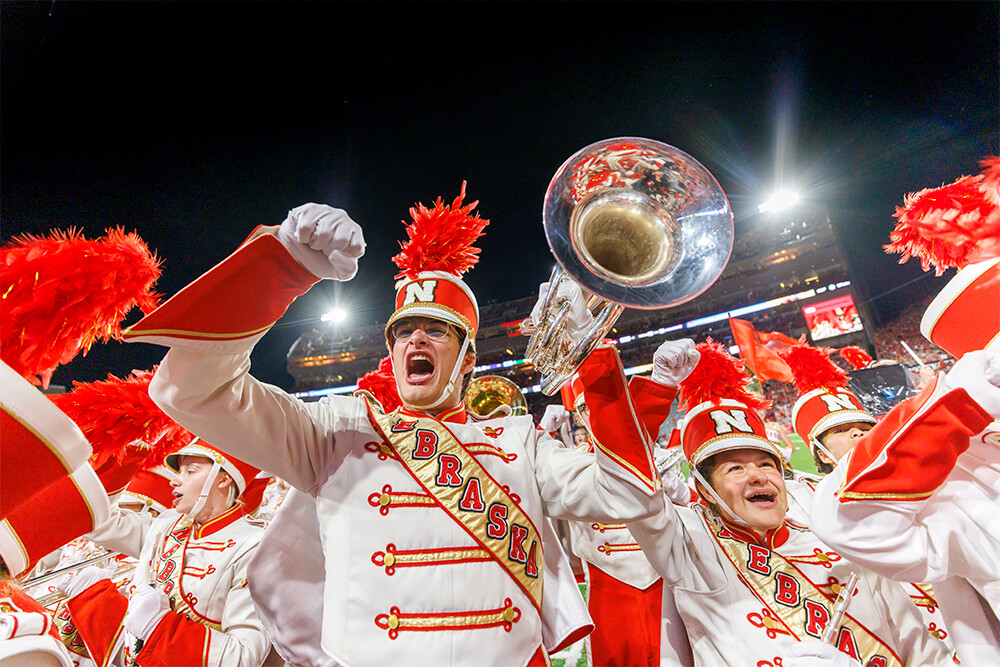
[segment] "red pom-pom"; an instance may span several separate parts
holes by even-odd
[[[972,263],[1000,256],[1000,158],[988,158],[982,162],[984,173],[976,176],[963,176],[952,183],[938,188],[925,189],[905,197],[903,207],[897,207],[894,216],[898,222],[890,237],[892,243],[884,246],[887,252],[903,253],[899,263],[904,263],[912,257],[918,257],[925,272],[934,266],[936,274],[940,275],[948,268],[960,268]]]
[[[136,234],[113,228],[99,240],[86,240],[75,230],[52,232],[49,237],[20,236],[0,250],[0,292],[2,299],[0,314],[0,353],[7,364],[31,382],[47,386],[55,367],[70,361],[82,350],[86,353],[94,342],[121,338],[120,322],[135,305],[147,313],[158,305],[158,297],[151,288],[160,275],[160,262]]]
[[[393,373],[391,358],[387,356],[381,360],[378,369],[367,373],[358,380],[358,389],[368,391],[378,400],[386,412],[391,412],[401,406],[402,402],[398,392],[398,388]]]
[[[820,388],[832,389],[838,387],[845,387],[847,383],[846,372],[831,361],[829,355],[831,350],[827,348],[818,348],[806,345],[788,347],[779,353],[793,371],[793,384],[800,393],[804,393]]]
[[[80,427],[93,449],[93,457],[106,459],[113,455],[119,462],[126,458],[135,459],[136,449],[148,451],[138,468],[147,469],[163,464],[164,457],[190,442],[194,437],[164,413],[149,397],[148,387],[154,371],[134,371],[131,376],[123,380],[110,375],[106,381],[87,383],[74,383],[74,389],[69,393],[50,396],[51,400]]]
[[[722,345],[709,338],[705,342],[695,345],[701,355],[698,364],[689,376],[679,383],[679,388],[682,406],[686,409],[690,409],[704,402],[720,403],[722,399],[731,399],[739,401],[755,411],[770,408],[771,402],[749,391],[748,386],[752,379],[745,369],[745,363],[729,354]]]
[[[413,220],[407,227],[408,243],[400,242],[401,252],[392,259],[401,270],[395,278],[414,278],[422,271],[440,271],[460,276],[478,262],[479,248],[473,248],[471,244],[483,235],[482,231],[489,224],[488,220],[480,218],[478,213],[470,215],[478,201],[462,206],[466,185],[463,181],[460,194],[450,206],[443,204],[440,197],[436,200],[434,208],[430,209],[419,203],[409,211]]]
[[[852,368],[857,369],[866,368],[868,364],[872,362],[873,358],[862,349],[856,346],[847,346],[837,350],[841,357],[850,364]]]

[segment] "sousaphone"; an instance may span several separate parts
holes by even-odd
[[[718,279],[727,264],[733,245],[733,217],[729,202],[715,178],[698,161],[677,148],[647,138],[620,137],[593,143],[573,155],[559,169],[549,184],[544,203],[543,224],[550,249],[558,264],[552,274],[539,321],[524,320],[521,331],[531,336],[525,357],[542,373],[541,390],[548,395],[556,393],[611,329],[625,308],[658,309],[678,306],[700,295]],[[564,322],[570,305],[557,298],[558,284],[571,279],[582,287],[595,318],[594,326],[575,338],[566,331]]]

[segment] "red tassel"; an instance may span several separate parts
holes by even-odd
[[[847,383],[846,372],[834,364],[829,358],[830,348],[818,348],[806,345],[790,347],[779,353],[793,371],[793,384],[801,394],[820,388],[832,389],[838,387],[846,387]]]
[[[884,246],[886,252],[903,254],[899,263],[904,263],[912,257],[918,257],[925,272],[934,266],[936,274],[940,275],[948,268],[960,268],[972,263],[1000,256],[1000,158],[992,157],[981,162],[985,172],[976,176],[963,176],[950,184],[931,189],[925,189],[905,197],[903,207],[897,207],[894,216],[898,221],[890,236],[892,243]]]
[[[121,338],[120,323],[135,305],[148,313],[158,305],[158,297],[151,288],[160,275],[160,261],[135,233],[126,234],[121,228],[107,231],[107,236],[97,240],[86,240],[77,230],[55,231],[45,238],[27,235],[16,238],[0,250],[0,294],[2,298],[0,317],[0,349],[5,362],[29,381],[46,387],[57,365],[68,363],[82,350],[85,354],[94,342]]]
[[[866,368],[868,364],[872,362],[873,358],[862,349],[856,346],[848,346],[837,350],[841,357],[851,365],[854,370]]]
[[[149,397],[148,387],[154,371],[133,371],[131,376],[123,380],[110,375],[106,381],[87,383],[74,383],[74,389],[69,393],[49,396],[51,400],[80,427],[93,449],[93,456],[100,458],[115,457],[119,462],[135,453],[136,448],[149,451],[139,468],[146,469],[161,465],[165,456],[181,448],[193,439],[192,435],[166,415]]]
[[[368,372],[358,380],[358,388],[369,392],[378,400],[386,412],[391,412],[402,405],[392,368],[391,358],[387,356],[381,360],[377,370]]]
[[[744,362],[730,355],[722,345],[709,338],[705,342],[695,345],[701,355],[698,364],[689,376],[679,383],[681,405],[686,409],[690,409],[704,402],[720,403],[722,399],[731,399],[739,401],[752,409],[761,410],[770,408],[771,402],[749,391],[748,386],[752,379],[746,371]]]
[[[419,203],[409,211],[414,222],[407,225],[408,243],[400,242],[401,252],[392,259],[401,270],[395,278],[414,278],[422,271],[440,271],[460,276],[479,261],[480,249],[471,247],[472,243],[483,235],[482,231],[490,222],[470,213],[478,203],[477,201],[462,207],[466,185],[463,181],[460,194],[451,205],[443,205],[440,196],[436,201],[433,209],[429,209]]]

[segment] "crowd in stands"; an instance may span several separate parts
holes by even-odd
[[[954,361],[942,350],[926,340],[919,332],[920,319],[930,297],[910,305],[897,316],[874,330],[875,350],[869,350],[877,360],[895,360],[916,372],[917,364],[901,343],[905,341],[924,363],[936,370],[948,370]],[[297,341],[290,356],[306,356],[310,353],[330,354],[342,350],[378,349],[375,356],[370,355],[373,368],[382,354],[383,327],[377,324],[352,329],[347,337],[334,341],[333,329],[317,329]],[[632,339],[618,346],[626,369],[650,363],[654,351],[666,337],[691,337],[698,343],[710,338],[729,348],[735,344],[728,321],[723,320],[693,329],[681,329],[671,333]],[[793,304],[743,316],[761,331],[777,331],[797,339],[808,331],[799,304]],[[496,336],[508,336],[501,324],[522,319],[530,309],[534,296],[514,301],[484,304],[481,312],[485,330]],[[618,339],[669,326],[687,315],[672,309],[668,311],[649,311],[637,317],[625,318],[615,328],[612,337]],[[790,423],[792,406],[798,394],[792,385],[772,380],[764,383],[764,391],[773,404],[766,416],[768,421],[786,425]],[[509,346],[479,355],[478,364],[485,365],[522,357],[527,338],[511,338]],[[528,364],[489,373],[505,375],[521,387],[538,386],[541,375]],[[558,395],[551,397],[536,392],[527,394],[529,411],[536,419],[540,418],[546,406],[560,400]],[[840,345],[858,345],[869,348],[863,334],[857,334],[854,340],[836,341]],[[849,366],[835,354],[833,360],[848,371]],[[299,389],[321,388],[319,384]]]

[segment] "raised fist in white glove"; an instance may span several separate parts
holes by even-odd
[[[991,351],[981,350],[966,353],[945,376],[948,388],[963,388],[985,410],[996,420],[1000,420],[1000,351]]]
[[[107,570],[91,565],[83,568],[78,572],[69,576],[66,580],[61,583],[56,587],[69,597],[75,597],[88,588],[102,580],[111,578],[111,572]]]
[[[322,204],[309,203],[292,209],[277,230],[277,238],[299,263],[318,277],[346,281],[354,277],[358,268],[358,258],[364,254],[365,244],[361,227],[351,219],[345,211]]]
[[[163,617],[170,613],[169,601],[166,595],[159,589],[151,585],[140,585],[130,597],[126,614],[123,621],[123,626],[132,636],[143,641],[147,640]]]
[[[817,640],[809,640],[795,643],[789,650],[782,667],[862,667],[860,663],[830,644]]]
[[[553,316],[557,313],[563,303],[568,302],[569,308],[566,319],[566,331],[572,341],[576,341],[590,328],[594,321],[594,317],[588,308],[580,286],[571,280],[561,280],[553,300]],[[539,288],[539,299],[533,307],[530,316],[533,323],[537,326],[541,319],[543,306],[549,287],[549,282],[543,282]]]
[[[675,387],[691,374],[700,359],[700,353],[696,350],[694,341],[688,338],[675,341],[665,341],[654,353],[651,377],[653,381],[667,386]]]
[[[562,404],[551,404],[546,407],[539,423],[541,429],[550,433],[559,430],[569,417],[569,413]]]

